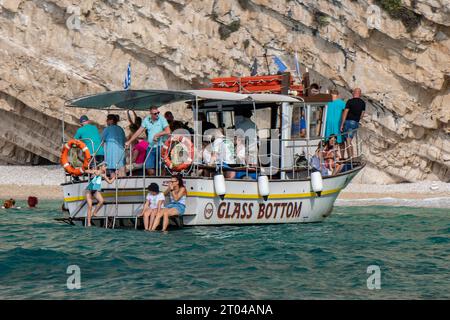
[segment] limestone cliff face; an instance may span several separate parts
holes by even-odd
[[[78,96],[121,88],[126,65],[131,60],[133,71],[132,88],[190,88],[206,82],[210,77],[247,74],[255,56],[262,57],[266,48],[269,54],[277,54],[292,67],[292,53],[297,50],[303,67],[308,67],[316,80],[326,89],[331,85],[337,87],[346,98],[351,87],[360,86],[368,105],[368,116],[363,120],[365,148],[369,165],[361,179],[365,182],[382,183],[431,179],[450,181],[450,0],[373,0],[228,0],[105,0],[101,1],[43,0],[0,0],[0,162],[16,164],[57,161],[61,138],[61,109],[65,100]],[[67,133],[73,133],[82,110],[68,110],[65,116]],[[89,111],[88,115],[103,123],[104,113]],[[177,115],[186,119],[187,113],[179,109]],[[263,58],[259,58],[259,71],[264,69]]]

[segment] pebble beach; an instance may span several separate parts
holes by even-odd
[[[424,182],[380,185],[368,184],[350,183],[339,195],[336,205],[381,205],[386,204],[393,205],[418,206],[450,208],[450,183],[431,181],[422,181]],[[26,199],[29,195],[36,196],[40,199],[57,200],[62,200],[62,190],[59,184],[64,183],[65,176],[63,171],[59,165],[54,165],[50,166],[0,166],[2,177],[0,184],[0,199],[7,199],[11,198],[20,199]]]

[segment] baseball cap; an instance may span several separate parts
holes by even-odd
[[[82,115],[79,120],[80,124],[89,120],[89,119],[86,115]]]

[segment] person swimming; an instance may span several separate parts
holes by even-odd
[[[16,202],[13,198],[8,199],[10,200],[5,200],[3,203],[2,209],[13,209],[15,208],[20,209],[20,207],[17,207],[15,206]]]
[[[36,208],[36,207],[38,203],[38,198],[34,196],[29,196],[27,201],[29,209],[30,208]]]

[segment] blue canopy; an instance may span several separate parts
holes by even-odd
[[[119,91],[110,91],[98,94],[91,95],[78,98],[68,101],[67,106],[72,107],[76,107],[98,109],[104,109],[113,106],[124,109],[142,110],[146,110],[151,106],[160,106],[166,104],[182,101],[195,100],[195,95],[185,92],[180,91],[158,90],[123,90]]]

